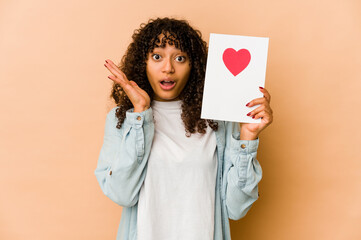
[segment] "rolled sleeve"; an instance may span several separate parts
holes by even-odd
[[[153,122],[153,118],[152,109],[150,108],[142,112],[134,112],[134,108],[130,109],[126,112],[126,118],[124,122],[124,123],[133,127],[137,129],[143,126],[143,124],[148,124]]]
[[[134,113],[132,109],[126,112],[126,117],[120,129],[116,128],[118,120],[115,115],[115,107],[107,115],[104,138],[103,144],[101,149],[95,174],[102,190],[104,194],[119,205],[127,207],[134,206],[138,200],[139,192],[145,178],[147,162],[149,155],[154,133],[154,129],[152,109],[150,108],[140,113]]]
[[[256,157],[259,144],[259,139],[253,140],[240,140],[240,133],[236,131],[229,137],[228,150],[226,150],[225,161],[230,164],[227,171],[227,183],[226,200],[229,217],[232,219],[237,220],[245,215],[251,207],[252,203],[258,199],[258,184],[262,177],[262,169]]]

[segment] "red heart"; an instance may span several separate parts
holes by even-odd
[[[246,49],[240,49],[240,50],[236,52],[233,48],[228,48],[224,51],[223,56],[223,61],[228,70],[235,76],[237,75],[245,69],[248,65],[251,59],[251,57],[250,52]]]

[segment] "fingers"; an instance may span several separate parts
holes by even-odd
[[[123,88],[125,87],[124,84],[129,84],[129,82],[127,78],[123,72],[110,60],[105,60],[106,62],[104,65],[112,74],[114,74],[107,77],[115,82],[120,84]]]
[[[260,91],[264,94],[264,97],[255,99],[249,102],[246,106],[250,107],[256,105],[261,104],[265,101],[268,101],[266,102],[270,103],[271,97],[269,93],[265,88],[259,87]]]
[[[138,89],[142,89],[137,85],[137,83],[133,81],[129,81],[130,84],[134,87]]]
[[[132,81],[132,82],[128,80],[126,76],[111,60],[108,59],[104,61],[107,62],[103,65],[114,75],[110,75],[107,77],[116,83],[120,85],[126,94],[133,103],[133,101],[137,102],[139,98],[138,88],[139,90],[139,88],[136,83]]]
[[[257,114],[258,114],[263,111],[265,111],[271,115],[273,114],[273,112],[268,102],[266,101],[258,107],[253,110],[246,115],[249,116],[255,119],[257,119]]]
[[[112,80],[114,82],[119,84],[124,91],[127,96],[132,103],[134,107],[134,110],[139,111],[137,110],[143,111],[143,110],[148,108],[150,104],[150,99],[146,91],[142,90],[134,81],[129,81],[126,76],[111,60],[107,59],[105,62],[104,66],[113,74],[108,76],[108,78]]]
[[[265,89],[261,87],[260,86],[260,90],[264,95],[264,97],[254,99],[245,105],[248,107],[254,107],[252,106],[261,105],[247,114],[247,116],[254,118],[252,119],[265,118],[264,121],[272,121],[272,117],[273,111],[270,106],[270,99],[271,97],[268,91]]]
[[[144,95],[143,92],[145,91],[139,87],[136,82],[132,81],[129,81],[130,85],[134,88],[132,89],[135,89],[139,94]]]
[[[119,77],[123,77],[119,68],[110,60],[105,60],[106,63],[104,65],[114,76]]]
[[[257,119],[261,118],[263,122],[267,124],[267,125],[271,123],[272,123],[273,119],[273,115],[268,111],[266,110],[264,110],[259,112],[253,116],[253,119]]]
[[[270,123],[272,122],[273,116],[272,112],[270,110],[272,109],[262,108],[264,107],[260,107],[247,114],[247,116],[249,116],[253,118],[253,119],[257,119],[261,118],[263,120],[267,123],[269,122]]]
[[[253,99],[253,100],[246,104],[246,106],[251,107],[256,105],[268,103],[269,105],[271,97],[268,91],[264,88],[260,87],[260,91],[264,94],[264,97],[260,98]]]
[[[139,87],[136,82],[132,81],[129,81],[129,83],[135,90],[141,94],[143,94],[141,93],[145,91]]]
[[[265,105],[262,105],[258,107],[247,114],[247,116],[254,117],[254,115],[255,115],[262,111],[267,110],[265,111],[271,112],[271,109]]]
[[[264,98],[266,98],[266,99],[270,104],[271,97],[269,93],[265,88],[259,87],[260,91],[264,94]]]
[[[254,99],[245,105],[248,107],[251,107],[256,105],[268,103],[267,99],[263,97],[262,98],[258,98]]]

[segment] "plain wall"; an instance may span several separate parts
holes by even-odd
[[[167,16],[187,19],[196,28],[201,30],[207,42],[210,32],[270,38],[266,78],[266,87],[272,95],[271,105],[274,111],[274,122],[261,135],[258,155],[264,174],[259,186],[260,196],[246,216],[239,221],[231,221],[232,239],[268,239],[272,240],[295,239],[361,239],[361,163],[360,159],[361,75],[361,4],[360,0],[296,1],[239,0],[229,1],[167,1],[163,0],[145,1],[89,1],[1,0],[0,5],[0,160],[0,239],[12,240],[25,239],[115,239],[122,210],[102,193],[94,174],[103,138],[106,113],[115,105],[108,98],[112,83],[107,77],[108,72],[103,65],[105,59],[109,58],[118,63],[131,39],[133,31],[150,18]]]

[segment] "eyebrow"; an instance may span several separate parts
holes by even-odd
[[[152,51],[148,52],[150,53],[154,53],[157,49],[158,50],[162,51],[160,50],[165,48],[159,47],[154,48]],[[180,50],[181,49],[176,49],[179,50],[175,53],[178,54],[184,54],[188,56],[188,54],[187,53]]]

